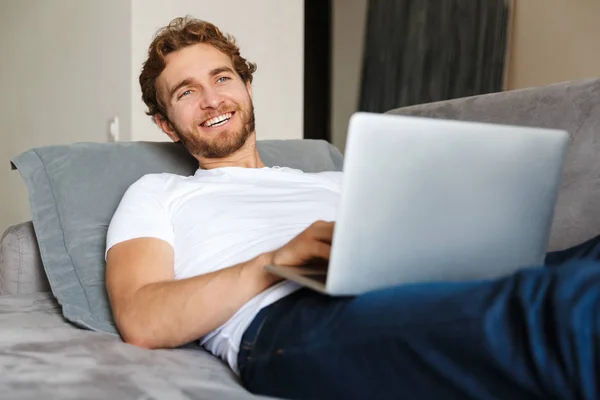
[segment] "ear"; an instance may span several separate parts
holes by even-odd
[[[163,116],[160,114],[155,114],[154,116],[154,120],[156,124],[160,127],[163,132],[166,133],[173,142],[177,142],[181,141],[177,133],[170,122]]]
[[[246,83],[246,87],[248,92],[251,99],[253,99],[252,90],[252,85],[249,81]]]

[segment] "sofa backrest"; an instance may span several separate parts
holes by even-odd
[[[600,233],[600,78],[580,81],[568,82],[543,87],[512,91],[415,106],[388,111],[392,114],[525,126],[562,129],[569,132],[571,139],[567,156],[550,239],[549,250],[563,249],[584,241]]]

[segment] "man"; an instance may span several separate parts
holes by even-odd
[[[107,237],[107,287],[116,323],[124,341],[146,348],[172,348],[197,340],[207,349],[227,362],[251,392],[290,398],[513,398],[599,398],[597,345],[600,329],[600,272],[598,238],[568,251],[548,255],[546,268],[529,269],[502,279],[472,282],[407,285],[372,292],[358,297],[327,297],[265,273],[263,267],[270,263],[301,266],[310,261],[329,259],[335,212],[340,194],[341,172],[310,174],[287,168],[266,168],[257,152],[251,84],[255,66],[244,59],[232,39],[207,22],[178,18],[161,30],[152,43],[140,77],[143,98],[155,123],[175,142],[181,142],[198,161],[200,169],[190,178],[168,174],[148,174],[129,188],[112,220]]]

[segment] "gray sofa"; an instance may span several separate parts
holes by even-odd
[[[179,398],[238,399],[254,397],[242,388],[236,378],[222,362],[202,351],[187,349],[149,351],[122,343],[117,336],[79,329],[64,319],[49,286],[42,263],[32,222],[25,222],[7,229],[0,242],[0,365],[0,393],[16,398],[56,397],[61,398]],[[416,106],[389,111],[396,114],[565,129],[571,134],[571,141],[556,209],[549,247],[549,251],[568,247],[600,233],[600,181],[598,177],[600,163],[600,79],[588,80]]]

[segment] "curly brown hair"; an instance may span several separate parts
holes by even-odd
[[[231,58],[234,68],[245,83],[252,83],[253,74],[256,70],[256,64],[249,62],[242,56],[233,36],[222,33],[214,24],[187,16],[173,19],[169,24],[158,31],[149,47],[147,59],[144,63],[139,79],[142,93],[142,99],[148,108],[147,115],[152,116],[158,114],[167,119],[166,110],[158,95],[156,87],[156,81],[166,66],[165,57],[169,54],[198,43],[205,43],[211,45]]]

